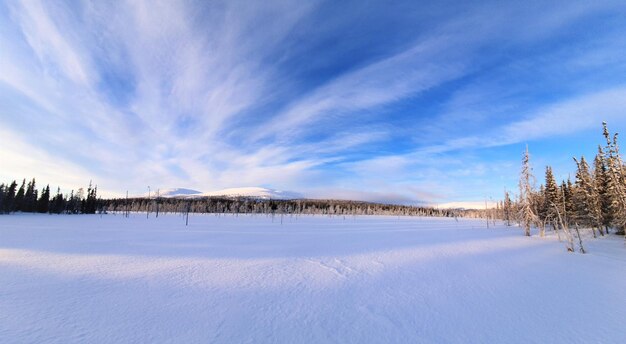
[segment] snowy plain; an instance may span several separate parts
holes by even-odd
[[[570,254],[555,238],[523,237],[519,229],[500,225],[487,229],[483,220],[402,217],[344,217],[308,216],[273,218],[262,215],[190,215],[188,227],[178,214],[146,218],[145,213],[129,215],[24,215],[0,216],[0,342],[5,343],[626,343],[626,296],[626,248],[622,239],[616,236],[585,241],[589,254]]]

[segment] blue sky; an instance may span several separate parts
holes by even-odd
[[[392,202],[437,204],[502,198],[503,188],[515,189],[522,151],[528,143],[539,180],[547,163],[553,165],[558,178],[565,178],[574,170],[572,155],[592,156],[601,140],[601,121],[607,120],[612,131],[626,130],[626,3],[622,1],[487,1],[477,2],[455,1],[342,1],[132,1],[0,1],[0,179],[4,181],[30,176],[66,189],[84,186],[92,179],[104,196],[143,192],[147,188],[187,187],[205,191],[229,187],[260,186],[296,191],[311,197],[333,197]]]

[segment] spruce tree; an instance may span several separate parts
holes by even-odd
[[[14,211],[22,211],[24,200],[25,191],[26,183],[24,178],[23,181],[15,196],[15,202]]]
[[[573,185],[569,179],[567,181],[563,181],[560,188],[561,201],[560,202],[561,209],[560,210],[562,218],[564,225],[569,226],[570,224],[570,218],[574,211],[574,204],[572,194]]]
[[[599,199],[601,225],[603,228],[600,233],[606,232],[607,234],[614,218],[611,205],[612,203],[612,196],[609,191],[609,178],[606,165],[604,152],[601,146],[598,146],[598,152],[594,160],[594,167],[593,174],[594,186],[597,192],[597,195]]]
[[[36,183],[34,177],[28,184],[25,192],[23,202],[22,211],[27,212],[32,212],[36,211],[37,196]]]
[[[64,212],[66,208],[66,202],[61,192],[59,187],[58,186],[57,191],[57,192],[55,196],[52,201],[52,206],[51,204],[50,212],[53,213],[60,214]]]
[[[513,214],[513,205],[509,192],[505,190],[504,200],[503,205],[503,216],[507,226],[511,226],[511,222]]]
[[[519,217],[526,236],[530,236],[531,224],[536,222],[537,216],[533,208],[534,201],[533,200],[534,192],[533,190],[534,178],[530,164],[530,155],[527,147],[523,155],[522,162],[522,170],[520,175],[519,188],[520,193],[519,198]]]
[[[83,209],[82,208],[83,213],[88,214],[93,214],[96,212],[97,202],[97,185],[96,187],[92,187],[91,180],[88,188],[87,191],[87,198],[85,199]]]
[[[589,167],[583,155],[580,160],[574,159],[577,165],[576,179],[575,184],[574,198],[576,207],[575,212],[575,217],[578,224],[582,226],[591,227],[594,237],[596,237],[595,227],[599,227],[601,231],[601,209],[600,202],[595,185],[589,170]]]
[[[617,229],[618,234],[626,235],[626,169],[620,155],[618,143],[618,134],[616,133],[611,137],[605,122],[603,122],[603,134],[606,140],[605,157],[608,179],[608,192],[610,195],[613,218],[613,224]]]
[[[43,190],[42,189],[41,195],[37,203],[37,211],[40,213],[46,213],[49,211],[50,197],[50,189],[48,184]]]
[[[541,237],[545,236],[545,230],[547,219],[547,209],[545,206],[545,187],[542,183],[539,188],[538,192],[534,193],[534,195],[532,199],[533,203],[533,212],[537,215],[536,220],[536,224],[539,229]]]
[[[1,185],[0,183],[0,214],[3,213],[4,213],[5,204],[6,200],[7,188],[3,182]]]
[[[3,207],[0,211],[6,213],[10,213],[15,211],[15,201],[17,185],[16,181],[14,180],[8,187],[6,192],[5,201]]]
[[[547,165],[545,175],[545,184],[546,182],[545,190],[544,205],[546,222],[551,224],[552,228],[556,230],[557,222],[557,211],[556,207],[561,203],[559,197],[559,190],[551,167]]]

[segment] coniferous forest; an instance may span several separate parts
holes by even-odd
[[[545,182],[536,187],[528,149],[523,154],[518,194],[516,198],[506,191],[504,199],[499,205],[495,216],[502,219],[508,224],[515,222],[521,226],[525,235],[530,236],[532,227],[537,228],[540,236],[544,237],[546,230],[555,231],[558,237],[566,240],[569,251],[574,251],[576,245],[584,253],[581,231],[590,230],[593,237],[602,236],[611,233],[625,235],[626,223],[626,166],[620,152],[617,133],[611,135],[606,123],[603,123],[604,143],[598,146],[596,155],[591,162],[583,156],[572,158],[576,169],[574,180],[568,179],[557,182],[551,166],[545,166]]]
[[[545,180],[537,188],[528,149],[523,154],[518,193],[514,195],[506,190],[503,199],[494,208],[482,210],[466,209],[440,209],[429,207],[385,204],[355,201],[298,199],[294,200],[262,199],[242,197],[181,197],[169,198],[157,197],[149,198],[143,197],[100,199],[97,195],[97,187],[90,183],[86,190],[82,188],[63,195],[58,187],[53,196],[48,185],[38,190],[35,180],[0,184],[0,213],[7,214],[17,212],[64,214],[88,214],[114,212],[128,213],[132,212],[163,213],[222,213],[241,214],[245,213],[279,215],[290,214],[361,215],[389,215],[486,218],[494,221],[498,219],[509,225],[517,223],[528,237],[531,233],[531,228],[537,228],[541,237],[548,230],[555,231],[559,237],[564,236],[571,244],[570,250],[574,250],[574,242],[582,229],[590,229],[594,237],[612,233],[624,235],[626,227],[626,168],[619,149],[618,134],[612,134],[603,122],[604,143],[598,146],[597,153],[591,162],[583,156],[572,158],[576,169],[574,180],[569,179],[557,181],[550,166],[545,166]]]
[[[27,183],[24,179],[19,188],[16,181],[6,184],[0,184],[0,210],[5,214],[20,212],[63,214],[86,214],[120,212],[125,214],[133,212],[164,213],[217,213],[240,214],[244,213],[278,215],[291,214],[357,215],[392,215],[454,217],[480,217],[482,212],[473,210],[437,209],[438,208],[339,200],[298,199],[294,200],[262,199],[247,197],[194,197],[190,198],[178,197],[169,198],[161,197],[140,197],[103,199],[97,197],[97,187],[89,185],[86,192],[82,188],[64,195],[58,188],[55,195],[51,197],[49,185],[38,191],[35,186],[37,182],[33,179]]]
[[[51,196],[50,186],[47,185],[39,190],[36,187],[36,181],[34,178],[28,182],[24,178],[19,186],[15,180],[7,184],[4,183],[0,184],[0,213],[8,214],[16,212],[42,213],[61,214],[93,214],[98,211],[102,211],[101,202],[97,197],[97,186],[94,186],[90,183],[86,191],[80,187],[76,192],[73,190],[68,194],[63,195],[58,187],[55,194]]]

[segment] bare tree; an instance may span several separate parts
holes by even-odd
[[[566,247],[568,252],[575,252],[573,236],[567,224],[567,222],[565,222],[557,204],[553,203],[552,206],[554,210],[556,213],[559,226],[561,227],[565,235],[567,241],[566,242]]]

